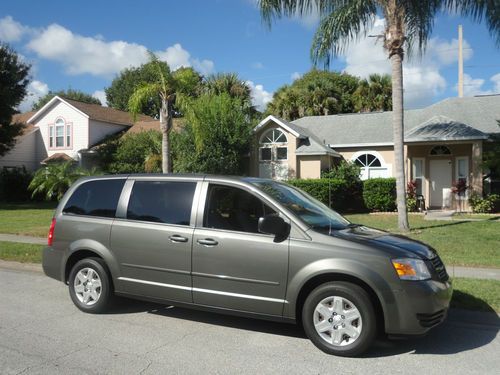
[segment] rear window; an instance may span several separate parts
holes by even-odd
[[[71,196],[63,209],[63,213],[92,216],[114,218],[115,216],[119,198],[125,181],[125,179],[110,179],[108,180],[97,180],[86,182],[79,186]]]
[[[136,181],[133,187],[127,210],[127,219],[179,225],[189,225],[191,213],[193,198],[196,186],[196,182],[152,181]]]

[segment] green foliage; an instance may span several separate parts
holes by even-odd
[[[413,212],[417,211],[417,202],[416,198],[412,197],[407,197],[406,201],[407,209],[408,212]]]
[[[55,199],[60,200],[69,187],[79,178],[85,176],[89,176],[98,174],[98,170],[86,170],[75,166],[74,162],[69,161],[62,163],[51,163],[44,167],[36,171],[29,185],[28,189],[32,191],[32,196],[39,194],[43,194],[44,198],[47,200]]]
[[[483,213],[500,212],[500,195],[496,194],[492,194],[487,196],[483,198],[478,194],[472,194],[469,199],[469,203],[474,213]]]
[[[11,124],[12,120],[12,116],[16,113],[16,109],[27,94],[27,86],[29,82],[29,77],[30,65],[22,62],[15,51],[5,44],[0,43],[0,157],[6,154],[15,144],[15,138],[21,133],[22,127],[20,124]]]
[[[225,174],[245,174],[245,162],[241,156],[248,154],[250,145],[252,124],[245,112],[241,99],[232,97],[225,92],[219,95],[205,94],[185,102],[183,109],[186,126],[181,132],[172,136],[172,147],[175,172],[195,172]]]
[[[371,74],[368,79],[361,80],[358,87],[353,94],[355,106],[355,112],[386,111],[392,110],[392,83],[390,75]]]
[[[142,173],[146,172],[146,161],[151,157],[161,155],[161,132],[150,130],[137,133],[127,134],[116,140],[111,138],[103,147],[99,148],[98,153],[104,157],[105,161],[103,168],[110,173]],[[160,172],[161,168],[158,170],[147,170],[150,172]]]
[[[396,182],[395,178],[374,178],[363,181],[363,197],[365,205],[368,209],[378,211],[394,211],[396,208]]]
[[[4,169],[0,171],[0,201],[11,202],[19,202],[29,200],[30,196],[28,192],[28,186],[32,178],[31,174],[27,172],[25,168],[21,169]]]
[[[322,173],[322,178],[326,178],[343,181],[346,183],[345,190],[343,196],[346,202],[345,207],[342,207],[343,210],[363,210],[364,206],[362,195],[362,191],[363,185],[360,179],[360,168],[357,164],[343,160],[339,164],[334,166],[331,170]]]
[[[43,107],[47,103],[55,96],[58,96],[63,98],[70,99],[86,103],[102,105],[101,101],[91,95],[84,92],[77,90],[69,89],[67,90],[53,91],[49,91],[47,94],[40,98],[37,102],[32,105],[32,110],[35,111]]]
[[[353,95],[359,84],[359,79],[346,73],[342,73],[318,70],[312,70],[303,76],[295,81],[290,85],[285,85],[277,90],[267,108],[267,113],[276,115],[287,120],[293,120],[302,117],[307,116],[330,115],[340,113],[352,113],[355,109],[354,99]]]

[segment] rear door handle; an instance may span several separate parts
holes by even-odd
[[[169,239],[171,242],[182,243],[188,242],[188,238],[178,235],[173,235],[169,237]]]
[[[206,239],[201,239],[197,240],[198,243],[205,246],[214,246],[218,245],[218,242],[212,239],[208,238]]]

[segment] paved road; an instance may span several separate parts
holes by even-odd
[[[377,374],[453,374],[495,373],[500,366],[500,340],[498,336],[499,325],[462,323],[452,320],[423,339],[397,342],[380,341],[364,358],[350,359],[325,355],[314,347],[295,326],[205,313],[147,303],[123,300],[112,313],[104,315],[90,315],[80,312],[71,303],[65,286],[38,273],[0,269],[0,373],[44,374],[48,373],[73,374],[96,373],[141,374],[175,373],[190,374],[218,373],[229,374],[241,373],[304,374],[362,373]]]

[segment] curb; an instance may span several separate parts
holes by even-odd
[[[10,261],[0,260],[0,269],[4,269],[20,271],[34,272],[39,273],[43,273],[43,269],[41,264],[33,263],[23,263],[14,261]]]

